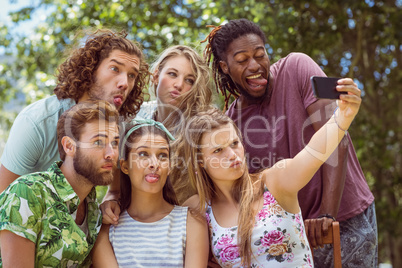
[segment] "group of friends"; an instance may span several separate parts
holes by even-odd
[[[168,47],[149,68],[140,45],[127,39],[126,34],[105,30],[96,31],[59,66],[54,95],[31,104],[18,115],[12,127],[1,159],[0,176],[0,267],[315,267],[332,267],[332,248],[322,243],[322,236],[335,219],[340,222],[343,267],[377,267],[377,229],[374,202],[347,131],[361,105],[361,91],[351,78],[339,79],[336,89],[343,92],[338,100],[315,99],[311,88],[310,76],[327,76],[310,57],[302,53],[292,53],[271,65],[266,49],[266,37],[257,24],[245,19],[237,19],[211,29],[203,57],[193,48],[182,45]],[[224,96],[226,113],[214,108],[210,81],[211,74],[217,90]],[[99,185],[110,185],[102,205],[97,201],[95,187]],[[149,84],[157,100],[144,102],[144,88]],[[228,106],[232,96],[236,99]]]

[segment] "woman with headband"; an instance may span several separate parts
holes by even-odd
[[[145,266],[160,267],[206,267],[208,258],[208,234],[204,219],[200,218],[186,207],[177,206],[178,202],[169,177],[170,169],[170,151],[169,140],[174,141],[174,137],[162,124],[151,119],[134,120],[132,125],[127,127],[121,146],[120,157],[121,174],[120,178],[121,190],[120,208],[121,212],[118,225],[109,225],[103,224],[92,253],[94,267],[141,267]]]
[[[172,132],[175,137],[179,138],[184,132],[182,128],[187,120],[211,104],[212,96],[212,92],[209,86],[209,69],[206,63],[198,53],[193,48],[182,45],[176,45],[166,49],[152,65],[151,72],[153,75],[152,83],[153,93],[156,97],[156,100],[143,103],[137,117],[138,118],[152,119],[156,121],[161,122]],[[182,203],[195,193],[195,189],[189,186],[186,166],[183,156],[183,142],[172,142],[173,153],[171,160],[174,162],[172,172],[172,184],[176,192],[179,203]],[[117,224],[120,210],[117,203],[120,188],[117,180],[111,184],[106,200],[101,206],[104,217],[103,222]]]

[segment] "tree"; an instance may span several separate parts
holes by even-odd
[[[363,92],[363,104],[359,115],[350,130],[361,165],[375,197],[380,243],[380,262],[392,261],[394,267],[402,267],[402,225],[400,221],[402,206],[401,140],[402,130],[402,92],[400,88],[402,77],[400,69],[402,65],[401,1],[379,1],[371,0],[359,1],[297,0],[283,1],[274,0],[264,1],[251,0],[247,1],[233,0],[214,1],[209,0],[165,1],[156,0],[144,1],[121,0],[107,1],[38,0],[37,4],[11,14],[15,24],[29,19],[39,9],[48,9],[51,14],[44,23],[37,27],[33,36],[14,33],[12,28],[0,24],[0,45],[13,60],[0,65],[0,109],[21,89],[29,103],[52,93],[55,83],[53,75],[57,67],[65,58],[64,52],[70,46],[77,29],[92,27],[111,27],[115,29],[124,29],[129,32],[129,36],[142,44],[150,62],[165,48],[174,44],[186,44],[202,49],[199,41],[205,38],[209,31],[205,25],[219,25],[228,20],[243,17],[258,23],[267,35],[267,50],[273,62],[293,51],[303,52],[311,56],[329,76],[355,78]],[[12,120],[10,114],[6,119],[2,113],[0,124],[10,126]]]

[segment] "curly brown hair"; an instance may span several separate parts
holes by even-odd
[[[139,74],[136,79],[134,86],[131,92],[127,97],[120,110],[120,115],[127,117],[135,116],[144,100],[143,89],[148,83],[149,78],[148,65],[146,61],[140,45],[137,42],[126,39],[127,33],[123,31],[116,33],[108,29],[99,29],[92,33],[88,34],[84,45],[78,48],[74,49],[66,61],[61,64],[58,68],[58,72],[57,76],[58,82],[54,92],[59,99],[71,98],[78,102],[85,92],[89,92],[95,81],[95,72],[102,61],[108,57],[113,50],[120,50],[131,55],[137,56],[140,60]]]

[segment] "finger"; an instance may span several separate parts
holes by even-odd
[[[306,220],[304,225],[309,227],[306,227],[306,231],[308,239],[312,248],[316,248],[317,244],[316,245],[315,234],[315,229],[313,228],[312,221],[314,220]]]
[[[328,218],[323,218],[325,219],[322,225],[322,232],[323,236],[327,236],[328,234],[328,230],[330,225],[332,224],[333,220]]]
[[[102,217],[102,223],[105,224],[114,224],[114,225],[118,223],[114,221],[112,221],[114,220],[107,215],[105,213]]]
[[[322,219],[318,219],[317,218],[316,223],[314,227],[315,227],[315,231],[316,241],[317,245],[321,247],[323,246],[322,231],[322,225],[323,221]]]
[[[336,90],[346,95],[346,92],[349,95],[354,95],[361,96],[361,90],[356,86],[358,85],[355,84],[351,85],[338,85],[336,86]]]
[[[104,216],[106,216],[110,218],[113,222],[116,222],[112,224],[114,224],[118,222],[118,218],[119,214],[118,214],[109,207],[105,209],[105,212]],[[120,213],[120,208],[119,211]]]
[[[354,79],[348,78],[342,78],[338,80],[337,79],[337,84],[340,85],[356,84],[355,85],[357,84],[352,80]]]

